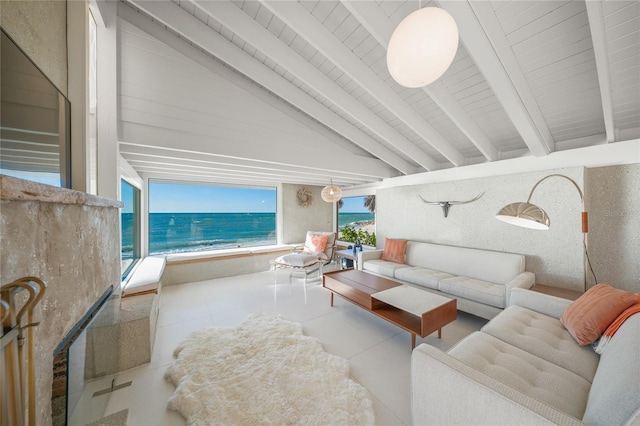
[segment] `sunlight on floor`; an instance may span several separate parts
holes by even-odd
[[[116,375],[102,378],[92,382],[87,388],[92,395],[94,390],[131,381],[131,385],[107,394],[91,398],[91,402],[85,405],[88,416],[76,424],[97,420],[95,413],[91,413],[91,406],[106,406],[105,416],[125,409],[129,410],[128,425],[184,425],[187,421],[178,413],[167,409],[167,402],[175,387],[164,380],[164,373],[173,359],[173,350],[189,333],[207,326],[234,327],[253,314],[273,314],[303,324],[304,334],[318,338],[326,351],[350,360],[352,378],[367,388],[374,404],[376,423],[382,425],[411,425],[410,402],[410,335],[401,329],[337,296],[333,308],[329,303],[329,291],[321,287],[320,280],[310,277],[305,288],[302,278],[294,277],[289,285],[287,273],[278,274],[278,285],[274,285],[273,271],[165,287],[161,294],[161,305],[151,363]],[[452,346],[463,337],[481,328],[487,321],[458,311],[458,319],[444,328],[440,340],[435,333],[423,339],[418,337],[417,344],[425,342],[445,350]]]

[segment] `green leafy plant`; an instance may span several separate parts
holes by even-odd
[[[363,244],[375,247],[376,245],[376,236],[375,232],[371,233],[365,230],[355,228],[349,225],[345,225],[341,230],[340,240],[347,242],[355,242],[359,241]]]

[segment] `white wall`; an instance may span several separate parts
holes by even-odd
[[[304,242],[307,231],[332,231],[334,228],[334,218],[336,210],[335,203],[328,203],[322,200],[321,195],[322,187],[318,186],[300,185],[283,184],[280,189],[282,200],[280,205],[282,209],[281,214],[282,220],[282,239],[281,243],[285,244],[298,243]],[[298,205],[296,196],[298,189],[305,187],[312,192],[313,201],[309,207],[303,207]]]
[[[584,277],[583,247],[581,228],[581,202],[578,190],[568,181],[561,178],[551,178],[544,181],[533,195],[532,202],[546,210],[551,219],[551,229],[547,231],[538,231],[521,228],[498,221],[494,216],[500,208],[512,202],[526,201],[530,191],[538,180],[552,173],[561,173],[575,180],[580,187],[584,188],[584,167],[560,169],[464,180],[405,186],[378,190],[376,202],[377,208],[376,224],[378,245],[383,246],[385,237],[426,241],[443,244],[525,254],[527,264],[526,269],[535,273],[537,283],[577,290],[583,289]],[[473,203],[451,206],[448,218],[444,218],[441,207],[423,203],[418,196],[431,200],[468,200],[483,192],[483,197]]]
[[[600,167],[574,167],[487,177],[410,185],[377,190],[377,227],[378,245],[383,246],[385,237],[414,239],[446,244],[526,254],[527,269],[535,273],[537,283],[577,290],[582,290],[584,273],[586,269],[588,287],[597,282],[607,282],[615,287],[640,293],[640,163]],[[547,178],[536,190],[531,201],[545,210],[551,218],[551,229],[547,231],[534,231],[505,224],[493,218],[497,211],[508,203],[526,200],[533,186],[539,179],[553,173],[560,173],[573,178],[584,192],[585,207],[589,214],[588,252],[596,280],[582,258],[581,205],[578,193],[570,182],[561,178]],[[418,197],[418,193],[428,200],[463,200],[472,198],[483,190],[486,194],[476,202],[452,207],[446,220],[439,206],[426,205]]]

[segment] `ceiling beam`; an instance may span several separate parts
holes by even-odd
[[[281,165],[263,164],[251,160],[223,157],[213,154],[195,153],[127,143],[120,143],[122,155],[129,161],[137,161],[141,163],[150,163],[168,165],[179,167],[189,167],[232,172],[236,171],[260,174],[267,176],[278,173],[296,176],[306,179],[319,179],[323,181],[333,178],[334,180],[346,183],[367,182],[373,179],[381,179],[385,176],[342,172],[324,168],[311,168],[285,164]]]
[[[445,113],[451,120],[470,140],[487,160],[494,161],[499,160],[499,154],[496,148],[441,81],[438,80],[422,88],[427,94]],[[374,2],[346,0],[341,0],[344,5],[352,14],[370,33],[385,50],[394,30],[394,25],[378,5]]]
[[[437,131],[430,125],[390,87],[383,81],[349,49],[342,43],[323,25],[316,19],[299,3],[290,1],[286,2],[280,1],[260,0],[266,7],[332,62],[392,113],[408,126],[420,137],[437,150],[455,166],[466,165],[466,160],[462,154]]]
[[[380,160],[367,157],[360,157],[350,156],[343,158],[330,151],[314,150],[289,146],[287,153],[275,151],[266,144],[259,145],[243,143],[239,138],[227,139],[222,143],[216,143],[210,136],[191,133],[187,134],[170,128],[163,127],[161,118],[151,117],[152,121],[139,122],[147,119],[132,111],[123,111],[122,115],[121,130],[122,135],[120,144],[133,144],[153,148],[158,147],[172,151],[177,156],[181,156],[188,152],[203,156],[213,156],[230,159],[226,162],[246,161],[252,164],[279,169],[283,167],[297,165],[310,170],[326,171],[330,170],[335,173],[346,173],[350,171],[356,175],[366,175],[375,176],[386,175],[393,176]],[[176,141],[180,141],[180,149],[176,148]]]
[[[554,141],[545,121],[507,40],[494,13],[490,2],[446,1],[439,0],[440,6],[451,14],[457,23],[461,40],[499,101],[532,154],[536,156],[544,156],[555,150]]]
[[[196,1],[195,4],[217,21],[221,23],[249,44],[263,53],[280,66],[331,101],[336,106],[376,134],[395,148],[403,152],[421,166],[428,170],[435,170],[440,168],[439,164],[426,153],[405,138],[391,126],[385,123],[375,114],[327,77],[311,64],[300,56],[292,54],[290,48],[231,2],[222,2]]]
[[[611,90],[609,65],[608,64],[608,51],[606,41],[602,5],[600,1],[585,1],[595,58],[602,104],[602,108],[606,134],[606,142],[615,142],[615,131]]]

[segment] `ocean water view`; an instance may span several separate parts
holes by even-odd
[[[166,254],[180,252],[189,252],[276,244],[276,213],[149,213],[149,254]],[[122,213],[123,241],[122,254],[133,253],[133,241],[125,236],[134,234],[126,231],[133,228],[133,215],[129,213]],[[375,220],[375,215],[371,213],[340,213],[338,223],[340,229],[346,225]]]

